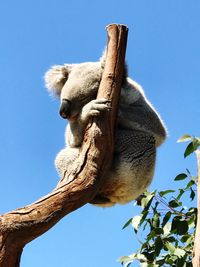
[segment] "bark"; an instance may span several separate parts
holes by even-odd
[[[84,140],[79,158],[74,163],[74,167],[71,173],[66,172],[64,176],[53,191],[32,204],[22,208],[17,209],[0,216],[0,267],[16,267],[20,265],[20,257],[23,249],[26,244],[44,233],[56,224],[62,218],[69,213],[79,208],[92,200],[97,193],[100,186],[103,181],[104,174],[111,164],[114,145],[114,134],[118,104],[122,80],[127,36],[128,31],[126,27],[122,25],[114,25],[107,25],[108,38],[107,49],[107,54],[105,68],[97,97],[101,98],[103,97],[111,100],[111,109],[100,118],[94,118],[89,124],[85,132]]]
[[[193,267],[200,267],[200,150],[197,150],[196,153],[197,157],[198,169],[198,175],[197,192],[197,221],[195,237],[194,243],[193,254],[193,260],[192,258]]]

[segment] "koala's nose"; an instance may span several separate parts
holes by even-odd
[[[70,101],[66,99],[62,99],[62,100],[60,108],[60,112],[59,112],[61,117],[65,119],[66,119],[70,116],[71,110],[71,101]]]

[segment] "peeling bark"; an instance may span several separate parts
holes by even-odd
[[[62,218],[69,213],[79,208],[92,200],[97,193],[100,186],[103,181],[104,174],[108,169],[112,161],[112,157],[114,148],[114,136],[119,97],[120,93],[123,74],[124,61],[126,46],[127,35],[128,31],[126,26],[113,24],[107,26],[108,37],[107,50],[107,54],[105,68],[99,89],[97,98],[108,98],[111,102],[111,109],[102,118],[94,118],[89,124],[86,130],[80,156],[74,163],[73,171],[69,173],[66,172],[64,177],[60,180],[56,188],[50,193],[32,204],[22,208],[17,209],[0,216],[0,267],[16,267],[20,266],[20,259],[23,248],[29,242],[46,232],[58,222]]]

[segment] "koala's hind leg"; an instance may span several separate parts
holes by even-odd
[[[79,154],[79,148],[65,148],[60,151],[56,157],[55,161],[55,165],[58,172],[61,178],[62,177],[63,177],[66,171],[70,171],[70,169],[72,170],[74,160],[75,161]]]

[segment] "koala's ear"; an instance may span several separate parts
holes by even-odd
[[[102,54],[102,55],[99,60],[100,60],[101,66],[103,69],[104,69],[106,57],[107,49],[105,48]]]
[[[72,65],[67,65],[67,64],[65,65],[56,65],[51,67],[45,74],[44,78],[46,87],[47,87],[48,91],[52,93],[53,95],[60,96],[61,92],[62,89],[64,85],[68,78],[68,76],[72,68]]]

